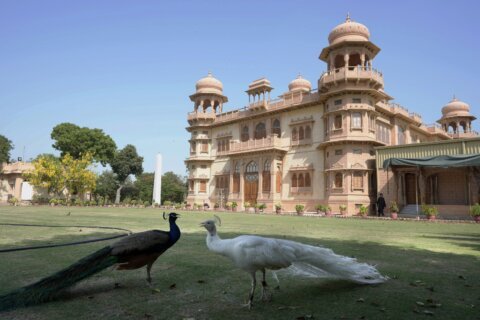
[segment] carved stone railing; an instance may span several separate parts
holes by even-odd
[[[344,67],[324,72],[321,77],[319,82],[321,86],[334,82],[333,83],[344,80],[343,81],[351,79],[354,80],[372,80],[378,82],[382,87],[384,83],[383,74],[375,69],[365,67],[357,66],[355,67],[350,67],[346,68]]]
[[[256,151],[261,150],[266,150],[272,148],[281,148],[281,139],[274,135],[272,135],[265,138],[259,139],[254,139],[246,141],[230,141],[230,149],[228,150],[217,152],[218,155],[222,155],[235,154],[239,153]]]

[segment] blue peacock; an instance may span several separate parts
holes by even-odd
[[[65,290],[72,286],[76,283],[101,271],[111,266],[117,265],[116,270],[129,270],[136,269],[146,266],[147,274],[147,281],[150,286],[152,282],[151,273],[151,267],[158,257],[171,247],[179,240],[181,233],[176,221],[179,215],[173,212],[168,215],[170,231],[153,230],[132,234],[83,258],[70,266],[56,273],[37,282],[0,297],[0,311],[3,311],[41,303],[53,300],[61,296]],[[163,216],[165,218],[165,212]]]

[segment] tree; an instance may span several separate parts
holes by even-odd
[[[96,177],[94,173],[87,168],[92,164],[93,158],[91,154],[88,152],[79,159],[74,159],[71,155],[67,154],[61,160],[63,169],[63,173],[65,181],[65,188],[67,192],[67,200],[69,200],[72,195],[82,195],[88,191],[92,191],[95,189]]]
[[[79,159],[75,159],[67,153],[63,158],[59,159],[50,155],[39,156],[33,163],[34,169],[30,172],[23,174],[29,183],[38,188],[45,188],[49,194],[53,194],[58,196],[65,192],[68,200],[72,195],[83,194],[88,191],[95,190],[95,174],[87,168],[92,164],[92,155],[88,153]]]
[[[154,173],[143,173],[137,177],[137,179],[134,184],[136,188],[138,191],[138,199],[142,201],[143,202],[147,201],[151,202],[152,200],[153,195]]]
[[[187,191],[186,183],[184,178],[170,171],[162,175],[162,180],[161,197],[162,201],[166,201],[166,200],[174,202],[179,203],[183,202],[185,195]]]
[[[100,129],[92,129],[85,127],[80,127],[71,123],[61,123],[53,128],[51,135],[51,138],[56,142],[51,146],[61,152],[62,157],[69,153],[74,159],[81,159],[82,154],[91,153],[94,161],[99,162],[104,166],[108,163],[110,163],[114,157],[116,149],[116,145],[112,138]]]
[[[97,196],[101,196],[106,199],[113,200],[115,197],[118,186],[118,182],[115,175],[112,171],[105,171],[101,173],[103,174],[98,175],[96,179],[96,187],[94,193]]]
[[[10,152],[13,148],[13,145],[11,141],[4,136],[2,135],[0,135],[0,165],[3,163],[7,162],[8,163],[10,159]]]
[[[65,187],[65,178],[63,174],[63,170],[61,162],[58,158],[45,155],[37,157],[32,163],[35,168],[30,172],[24,174],[25,179],[32,185],[38,188],[42,188],[46,189],[49,194],[60,195]]]
[[[121,191],[126,180],[131,174],[136,176],[140,175],[143,171],[142,162],[143,164],[143,157],[138,156],[136,149],[133,145],[127,145],[122,149],[117,151],[111,163],[112,170],[116,175],[119,186],[117,189],[115,202],[116,204],[120,203],[120,199]]]

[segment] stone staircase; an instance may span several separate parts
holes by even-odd
[[[421,211],[420,205],[418,205],[418,214],[417,211],[417,205],[413,204],[408,205],[404,206],[400,212],[400,215],[403,217],[415,217],[422,214]]]

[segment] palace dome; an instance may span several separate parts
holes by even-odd
[[[449,103],[442,108],[442,118],[458,117],[462,117],[465,116],[470,117],[472,116],[469,111],[470,111],[470,106],[466,103],[459,100],[455,98],[453,98]]]
[[[207,76],[201,79],[196,82],[196,93],[212,93],[216,94],[223,95],[223,84],[217,79],[209,72]]]
[[[301,75],[298,75],[297,78],[290,82],[288,86],[290,92],[291,91],[303,91],[307,92],[311,91],[312,86],[311,85],[310,80],[309,82],[306,78],[305,80]]]
[[[348,15],[345,22],[335,27],[330,33],[328,39],[330,45],[336,44],[345,41],[369,41],[370,33],[367,27],[361,23],[355,22],[351,20],[349,15]]]

